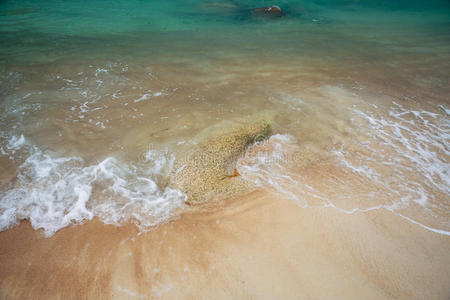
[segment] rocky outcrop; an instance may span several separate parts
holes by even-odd
[[[229,197],[242,192],[248,191],[252,188],[239,176],[239,174],[235,169],[237,159],[244,154],[248,146],[255,142],[268,138],[271,133],[271,125],[273,118],[273,114],[267,113],[256,115],[250,122],[244,124],[228,121],[206,129],[197,136],[196,140],[199,140],[197,147],[178,160],[174,171],[171,177],[171,186],[179,189],[188,195],[188,204],[200,204],[216,196]]]
[[[251,10],[252,15],[260,17],[280,17],[284,15],[285,14],[283,10],[278,6],[274,5],[275,6],[269,6],[265,7],[255,8]]]

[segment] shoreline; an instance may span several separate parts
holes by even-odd
[[[277,298],[294,299],[300,297],[314,299],[357,299],[364,295],[373,299],[443,299],[449,295],[448,288],[450,239],[423,229],[385,211],[376,211],[347,215],[332,209],[302,208],[289,200],[277,199],[271,195],[258,191],[226,201],[221,208],[186,212],[175,220],[142,234],[131,224],[118,227],[94,220],[78,226],[71,226],[58,231],[52,238],[46,238],[40,233],[33,230],[27,220],[14,228],[0,233],[0,263],[3,267],[0,273],[0,298],[14,299],[35,298],[73,298],[142,299],[166,298],[205,299],[217,298],[262,299]]]
[[[333,1],[265,3],[279,6],[264,7],[260,1],[180,1],[155,3],[139,1],[42,2],[0,1],[0,29],[4,46],[0,52],[0,299],[423,299],[450,299],[450,52],[449,1]],[[266,14],[274,8],[282,10],[284,17],[272,18]],[[261,11],[265,18],[250,12]]]

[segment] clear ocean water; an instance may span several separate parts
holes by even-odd
[[[434,232],[449,235],[450,181],[450,3],[446,1],[219,1],[179,0],[157,1],[92,1],[1,1],[0,6],[0,230],[6,230],[28,218],[35,229],[43,229],[47,237],[66,226],[97,218],[108,224],[134,223],[143,230],[171,219],[186,208],[187,194],[169,184],[177,160],[196,146],[196,136],[204,130],[225,121],[240,122],[261,111],[274,111],[273,136],[264,143],[253,145],[235,165],[244,180],[279,197],[287,197],[300,205],[336,209],[346,214],[382,209]],[[254,14],[252,9],[276,4],[286,13],[281,18]]]

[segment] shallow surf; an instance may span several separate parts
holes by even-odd
[[[281,1],[277,3],[286,13],[280,17],[255,16],[252,8],[274,4],[257,1],[172,1],[164,2],[117,1],[113,3],[73,1],[5,1],[0,4],[0,216],[1,261],[9,266],[1,269],[1,295],[15,295],[57,298],[75,293],[66,283],[75,280],[80,287],[87,283],[81,277],[95,259],[104,262],[86,276],[94,283],[83,290],[84,295],[126,298],[176,297],[189,289],[193,298],[262,298],[306,296],[324,299],[336,293],[346,299],[363,294],[378,298],[443,298],[447,296],[450,187],[449,50],[448,3],[444,1],[382,1],[362,3],[354,1]],[[269,112],[270,128],[260,135],[246,131],[263,112]],[[38,256],[53,257],[49,248],[55,247],[55,260],[43,261]],[[209,275],[213,276],[217,289],[206,285]],[[329,290],[319,288],[325,275]],[[40,269],[51,270],[49,277],[41,276]],[[195,201],[193,194],[203,192],[199,198],[209,201]],[[26,238],[32,241],[26,247],[19,243]],[[389,254],[406,252],[388,260]],[[243,131],[221,131],[235,127]],[[431,280],[420,281],[422,273]],[[31,296],[25,290],[32,283]]]

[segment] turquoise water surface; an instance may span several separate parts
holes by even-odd
[[[377,56],[378,49],[387,44],[391,51],[418,51],[431,53],[442,50],[434,48],[436,42],[448,48],[450,4],[446,1],[281,1],[275,3],[268,1],[171,1],[3,1],[0,5],[0,30],[1,40],[0,57],[3,66],[15,61],[44,62],[81,57],[91,57],[112,59],[127,56],[149,57],[173,52],[184,55],[227,56],[237,52],[243,55],[275,54],[308,55],[320,54],[332,56],[361,55],[359,47],[367,49],[370,43],[374,46],[372,55]],[[279,6],[287,13],[283,18],[256,18],[250,13],[250,9],[275,4]],[[400,43],[415,37],[415,45]],[[392,44],[399,44],[396,50]]]

